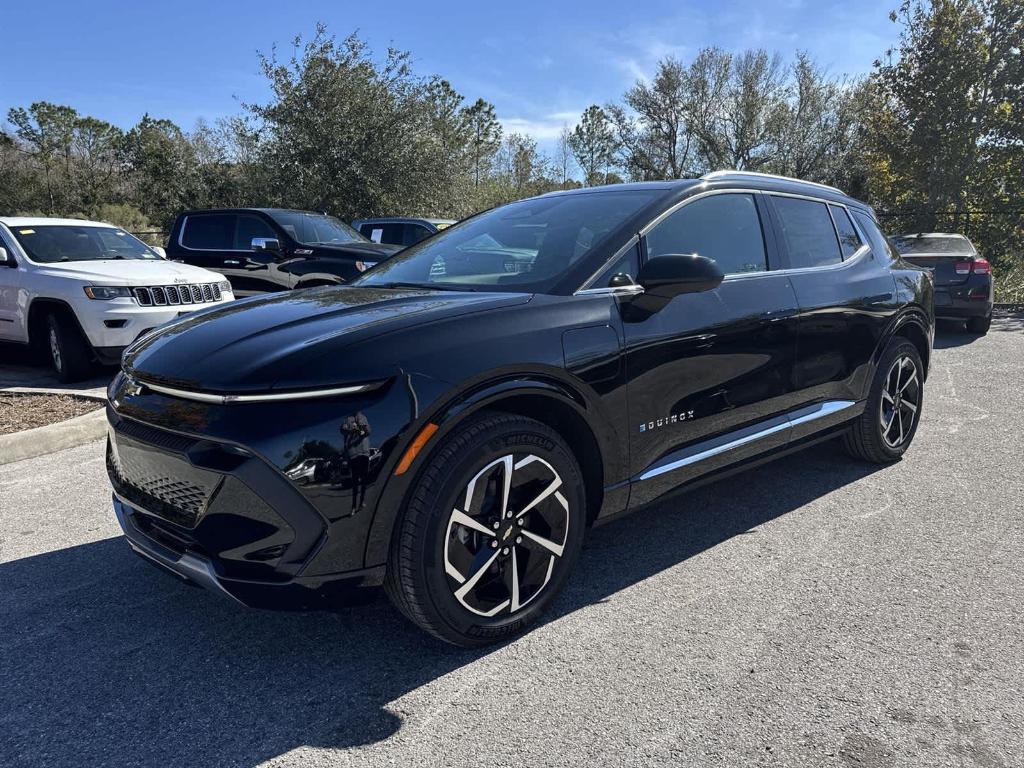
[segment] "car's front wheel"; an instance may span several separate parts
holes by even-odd
[[[386,581],[388,595],[403,614],[426,631],[447,642],[468,647],[498,641],[517,632],[540,615],[561,588],[578,557],[586,523],[583,477],[571,451],[556,431],[532,419],[509,414],[491,414],[475,419],[448,436],[430,456],[416,481],[392,542]]]
[[[51,364],[59,380],[65,383],[75,382],[87,378],[91,370],[90,352],[87,343],[73,321],[64,315],[56,312],[48,316],[46,327],[46,346]]]

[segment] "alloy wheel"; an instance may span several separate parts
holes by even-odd
[[[546,461],[533,454],[508,454],[487,464],[467,484],[461,505],[451,510],[444,541],[444,565],[453,595],[463,607],[480,616],[494,617],[504,613],[514,614],[537,598],[548,584],[568,541],[569,503],[560,490],[563,481],[557,471]]]
[[[908,355],[902,355],[893,363],[884,379],[880,407],[880,422],[882,438],[889,448],[899,448],[910,435],[919,411],[921,398],[921,381],[916,364]]]

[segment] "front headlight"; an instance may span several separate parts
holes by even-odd
[[[230,282],[225,280],[218,283],[218,286],[221,292],[232,292],[232,290]]]
[[[99,286],[85,286],[83,289],[88,298],[98,300],[109,300],[124,297],[131,297],[131,290],[127,287]]]

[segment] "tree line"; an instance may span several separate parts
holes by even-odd
[[[709,46],[686,61],[666,56],[649,79],[639,80],[615,101],[587,106],[576,125],[565,125],[552,151],[543,153],[528,135],[504,131],[491,102],[467,99],[440,76],[422,77],[412,70],[410,54],[392,49],[378,60],[357,34],[338,40],[321,25],[309,40],[295,39],[291,54],[282,58],[275,49],[259,58],[271,94],[265,102],[242,104],[238,115],[187,129],[148,114],[127,130],[66,106],[41,102],[11,109],[0,135],[0,212],[97,217],[136,231],[165,230],[179,210],[192,207],[267,205],[328,211],[344,219],[393,214],[459,217],[518,198],[576,186],[692,177],[720,167],[777,173],[835,185],[875,206],[889,231],[963,231],[995,264],[1001,298],[1024,302],[1024,0],[906,0],[890,17],[901,29],[898,46],[881,54],[868,75],[857,80],[831,74],[802,51],[787,59],[762,49],[733,52]]]

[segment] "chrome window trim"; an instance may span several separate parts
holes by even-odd
[[[850,267],[863,261],[864,254],[870,254],[870,246],[863,243],[858,250],[848,259],[837,263],[810,267],[790,268],[760,272],[744,273],[735,273],[726,275],[725,281],[762,277],[772,275],[789,275],[836,271]]]
[[[584,281],[581,288],[577,289],[573,295],[585,292],[598,290],[601,287],[588,287],[604,270],[621,257],[630,249],[639,246],[640,234],[635,234],[621,247]]]
[[[785,423],[773,425],[753,433],[662,465],[649,468],[640,474],[635,480],[647,480],[680,468],[700,462],[800,425],[829,416],[855,406],[858,402],[849,400],[824,401],[813,411],[791,419],[787,413]],[[806,409],[802,407],[795,412]]]
[[[768,180],[774,180],[804,184],[823,189],[845,196],[846,192],[836,187],[825,184],[777,174],[749,171],[722,169],[702,175],[700,180],[719,180],[737,177],[744,178],[758,178]]]
[[[712,195],[733,194],[769,195],[796,198],[843,208],[847,213],[861,240],[861,247],[848,258],[836,263],[810,267],[775,269],[745,273],[730,273],[725,276],[725,281],[755,278],[783,274],[802,274],[814,272],[835,270],[860,263],[866,253],[871,254],[869,241],[849,206],[844,202],[829,200],[801,193],[738,187],[734,188],[706,190],[685,198],[664,211],[647,224],[621,248],[601,265],[582,285],[587,286],[595,279],[612,263],[623,255],[626,250],[639,244],[640,238],[644,237],[663,220],[685,206],[695,201]],[[597,291],[598,289],[584,287],[575,291],[573,295]],[[826,185],[818,185],[837,192],[846,196],[842,192]],[[768,174],[769,177],[790,180],[786,177],[776,177]],[[837,243],[839,233],[836,229]],[[803,182],[809,184],[817,184],[813,182]],[[829,209],[830,221],[832,215]],[[767,256],[767,241],[765,245]]]
[[[371,390],[380,386],[381,382],[324,389],[251,395],[221,395],[204,392],[185,390],[153,384],[141,379],[136,379],[143,388],[173,397],[207,403],[222,404],[257,402],[270,402],[303,399],[310,399],[355,394]]]
[[[646,292],[642,285],[634,284],[634,285],[610,287],[582,289],[575,292],[573,296],[586,295],[638,295]]]

